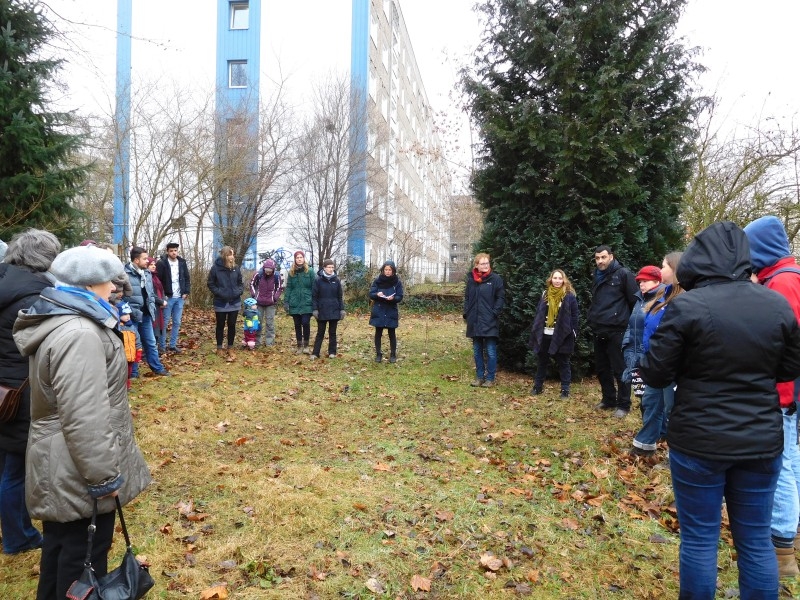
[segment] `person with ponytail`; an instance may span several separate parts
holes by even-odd
[[[504,284],[502,278],[491,270],[489,254],[480,253],[475,256],[473,270],[467,275],[464,306],[462,315],[466,323],[466,336],[473,339],[473,352],[476,369],[476,379],[470,384],[474,387],[494,387],[497,364],[497,346],[499,335],[499,316],[504,307],[505,299]]]
[[[532,391],[532,396],[543,393],[543,387],[551,356],[555,361],[559,371],[561,387],[560,395],[563,399],[569,396],[571,377],[570,359],[574,349],[579,327],[579,311],[575,291],[564,271],[560,269],[554,269],[548,278],[546,288],[539,301],[529,340],[528,345],[538,357],[538,363]]]

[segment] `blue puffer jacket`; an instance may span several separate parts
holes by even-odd
[[[622,345],[623,354],[627,371],[637,368],[646,351],[643,342],[645,323],[645,305],[659,294],[664,288],[663,283],[642,295],[640,291],[636,293],[637,301],[631,313],[626,331],[623,338]]]
[[[314,282],[312,290],[312,310],[318,311],[317,319],[321,321],[336,320],[340,320],[341,316],[341,312],[345,310],[344,306],[342,285],[336,274],[329,278],[326,277],[320,273]]]
[[[156,318],[156,296],[152,281],[152,275],[149,270],[141,271],[131,263],[127,263],[124,268],[130,282],[131,288],[131,296],[124,296],[123,301],[127,302],[131,309],[131,317],[136,323],[141,323],[145,309],[145,301],[142,289],[142,282],[144,282],[144,288],[147,296],[146,303],[146,310],[148,315],[152,318]]]

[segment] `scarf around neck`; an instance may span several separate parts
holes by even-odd
[[[563,284],[559,289],[551,285],[548,285],[547,292],[547,299],[548,309],[545,324],[546,327],[553,327],[555,323],[561,303],[566,295],[566,289]]]
[[[481,283],[487,280],[492,273],[491,268],[483,275],[478,271],[477,267],[472,269],[472,274],[473,280],[477,283]]]

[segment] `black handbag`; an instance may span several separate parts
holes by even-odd
[[[94,501],[92,520],[88,530],[88,546],[82,576],[72,584],[67,593],[67,598],[71,600],[137,600],[143,597],[154,585],[154,581],[149,572],[147,566],[139,562],[134,555],[125,523],[119,498],[115,498],[117,510],[126,544],[126,550],[120,566],[98,579],[92,567],[91,560],[91,555],[94,533],[96,529],[97,505],[97,500]]]

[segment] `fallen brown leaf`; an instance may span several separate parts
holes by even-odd
[[[419,575],[414,575],[411,580],[411,584],[412,590],[416,592],[419,591],[430,592],[431,588],[431,579],[423,577]]]

